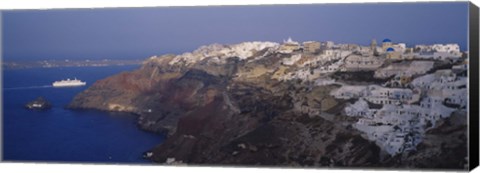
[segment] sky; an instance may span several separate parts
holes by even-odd
[[[192,51],[201,46],[214,43],[233,44],[248,41],[268,41],[281,42],[289,37],[296,41],[333,41],[337,43],[352,43],[368,45],[374,37],[380,43],[385,37],[395,42],[403,42],[410,46],[415,44],[458,43],[463,51],[467,49],[468,13],[468,2],[447,2],[436,3],[324,4],[302,5],[224,6],[133,8],[81,9],[46,10],[18,10],[2,11],[2,57],[5,61],[14,60],[80,59],[144,59],[154,55],[160,55],[170,53],[178,54]]]

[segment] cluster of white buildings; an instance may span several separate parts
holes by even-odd
[[[455,65],[450,69],[442,69],[427,73],[433,68],[433,61],[413,61],[397,66],[389,66],[376,71],[375,76],[379,77],[402,76],[415,77],[411,80],[407,81],[407,85],[403,87],[389,87],[374,85],[344,85],[337,89],[331,92],[331,95],[339,99],[357,99],[356,102],[345,107],[344,111],[346,115],[359,118],[353,127],[363,132],[366,138],[375,142],[379,146],[387,152],[392,155],[415,149],[416,145],[422,141],[424,133],[427,129],[435,127],[437,121],[449,117],[455,110],[466,110],[468,98],[467,81],[467,77],[459,74],[466,72],[468,61],[459,65]]]
[[[417,50],[420,52],[441,52],[454,53],[458,53],[460,52],[460,48],[458,44],[434,44],[432,45],[416,45],[415,48]]]
[[[415,150],[415,146],[422,140],[425,130],[435,126],[435,122],[440,119],[448,117],[455,109],[443,105],[441,101],[437,99],[429,97],[425,97],[421,101],[420,105],[416,104],[385,104],[380,108],[370,108],[367,99],[361,98],[353,104],[350,105],[345,108],[345,113],[349,116],[359,117],[358,122],[353,126],[357,129],[365,133],[367,138],[376,142],[379,146],[392,155],[403,152],[407,150]]]
[[[300,79],[304,81],[312,81],[316,85],[324,85],[341,84],[340,88],[333,90],[330,94],[338,99],[355,99],[354,103],[345,107],[344,112],[347,116],[358,117],[358,121],[353,127],[363,132],[366,138],[373,141],[388,153],[392,155],[415,149],[416,145],[421,142],[425,131],[433,127],[438,120],[448,117],[455,111],[466,109],[468,97],[466,71],[468,67],[468,60],[458,63],[462,58],[462,53],[458,44],[417,45],[410,49],[403,43],[394,43],[389,39],[384,39],[380,45],[373,39],[370,46],[361,46],[353,44],[336,44],[332,42],[322,42],[310,41],[299,43],[289,38],[282,43],[266,42],[247,42],[234,45],[225,45],[215,44],[203,46],[191,53],[176,55],[168,64],[173,65],[179,63],[189,65],[206,59],[207,61],[220,64],[225,62],[228,57],[237,57],[248,62],[255,61],[273,55],[281,58],[279,65],[271,68],[271,73],[278,74],[272,79],[281,80],[289,80]],[[392,79],[385,84],[368,84],[348,85],[337,82],[329,77],[336,72],[355,72],[359,71],[374,71],[372,78],[381,79]],[[434,70],[437,61],[454,64],[451,69]],[[303,112],[315,111],[299,102],[293,105]],[[259,56],[258,51],[266,51]]]
[[[443,105],[441,101],[428,97],[422,99],[420,105],[414,104],[404,104],[394,105],[388,104],[382,105],[382,108],[369,108],[369,104],[367,100],[362,98],[345,108],[345,113],[349,116],[359,117],[358,122],[353,126],[357,129],[365,133],[368,139],[375,141],[379,146],[392,155],[403,152],[407,150],[415,150],[415,146],[422,140],[425,130],[435,126],[435,122],[440,119],[448,117],[455,109]],[[405,140],[408,136],[409,140]]]
[[[198,49],[190,53],[191,52],[184,53],[180,55],[176,55],[174,59],[169,62],[170,65],[181,64],[185,65],[189,65],[194,64],[205,59],[212,60],[221,63],[225,63],[225,60],[230,57],[237,57],[242,60],[246,59],[253,56],[257,52],[266,49],[276,50],[280,48],[280,44],[273,42],[260,42],[257,41],[253,42],[245,42],[237,44],[231,45],[213,44],[199,47]]]
[[[332,91],[332,95],[337,98],[342,99],[357,99],[362,98],[370,102],[375,104],[388,105],[394,105],[407,104],[411,103],[418,102],[420,98],[420,91],[416,90],[412,90],[407,88],[389,88],[376,85],[370,85],[366,86],[362,85],[355,86],[349,85],[344,85],[336,90]]]
[[[383,78],[396,74],[398,79],[424,73],[432,68],[433,64],[432,60],[459,59],[462,54],[457,44],[448,44],[418,45],[413,48],[408,48],[405,43],[394,43],[389,39],[384,39],[381,44],[377,45],[376,39],[372,41],[370,46],[362,46],[354,44],[336,44],[330,41],[325,42],[309,41],[301,43],[289,38],[282,43],[268,42],[247,42],[231,45],[214,44],[203,46],[192,52],[175,56],[169,63],[171,65],[178,64],[191,65],[204,60],[218,64],[225,64],[228,57],[237,57],[241,60],[246,60],[250,62],[263,58],[272,53],[278,53],[288,56],[282,59],[282,66],[292,67],[297,71],[292,71],[278,80],[286,80],[299,79],[312,81],[321,76],[336,72],[361,71],[366,71],[377,70],[374,77]],[[413,59],[421,59],[402,66],[400,65],[390,66],[377,71],[384,63],[388,59]],[[267,50],[263,56],[258,56],[257,52]],[[257,57],[250,58],[255,55]]]
[[[434,73],[425,75],[415,79],[411,82],[411,86],[425,90],[428,95],[443,101],[447,104],[455,105],[462,108],[467,106],[468,97],[467,88],[467,77],[460,77],[455,74],[450,68],[445,70],[438,70]]]
[[[451,58],[459,58],[463,55],[458,44],[435,44],[433,45],[416,45],[413,52],[410,56],[417,58],[430,59],[434,59],[443,60]]]
[[[284,53],[299,54],[283,60],[283,65],[300,67],[298,72],[291,72],[290,77],[285,77],[286,80],[294,79],[313,80],[321,74],[327,74],[336,72],[361,71],[376,71],[375,78],[387,78],[395,75],[400,81],[400,78],[405,79],[409,78],[415,75],[422,74],[433,68],[434,62],[431,60],[457,60],[463,55],[460,50],[458,44],[445,44],[423,45],[418,45],[413,48],[408,48],[405,43],[394,43],[389,39],[384,39],[379,46],[374,39],[370,46],[361,46],[353,44],[336,44],[332,42],[322,42],[308,41],[301,44],[289,38],[282,44],[278,46],[277,52]],[[387,59],[400,60],[407,60],[411,61],[404,64],[394,64],[379,70]],[[312,73],[307,73],[302,67],[315,68]],[[305,60],[298,61],[303,58]]]
[[[377,46],[374,40],[370,47],[361,46],[355,47],[342,45],[342,49],[335,49],[321,52],[325,56],[332,56],[333,50],[340,52],[349,51],[347,56],[340,57],[332,63],[327,63],[317,69],[319,73],[331,73],[339,71],[375,71],[373,78],[385,79],[393,77],[389,82],[398,82],[396,85],[348,85],[344,84],[336,90],[332,91],[331,95],[338,99],[356,99],[356,102],[345,107],[344,111],[347,116],[359,117],[358,121],[354,124],[354,128],[364,132],[365,137],[373,141],[388,153],[392,155],[415,149],[416,145],[422,141],[424,133],[428,128],[433,128],[438,120],[449,117],[455,110],[466,110],[468,97],[467,88],[467,77],[458,74],[467,70],[468,61],[458,65],[453,65],[452,69],[444,69],[431,72],[434,67],[435,61],[443,61],[447,63],[457,62],[463,56],[457,44],[418,45],[413,48],[407,48],[404,43],[394,44],[388,39],[384,39],[381,46]],[[392,63],[387,66],[383,66],[386,59],[403,60],[408,60],[403,62]],[[330,84],[335,82],[327,82]]]

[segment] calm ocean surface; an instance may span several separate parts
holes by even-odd
[[[142,158],[142,153],[161,143],[164,139],[163,135],[154,134],[140,130],[136,124],[136,116],[122,113],[112,113],[90,110],[70,110],[64,108],[73,98],[76,94],[86,89],[96,81],[123,71],[132,71],[140,66],[113,66],[111,67],[77,67],[55,68],[40,68],[3,71],[3,98],[2,102],[3,118],[3,157],[4,161],[41,162],[77,162],[100,163],[149,163]],[[23,106],[28,102],[40,96],[43,96],[54,105],[51,110],[37,111],[27,110]],[[74,77],[87,82],[87,86],[70,88],[59,88],[45,87],[54,81]]]

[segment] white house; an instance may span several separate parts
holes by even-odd
[[[365,98],[365,99],[373,103],[378,104],[400,104],[410,102],[415,98],[417,98],[418,97],[414,97],[414,93],[413,91],[409,89],[395,88],[388,88],[377,86],[370,85],[367,91],[367,94]],[[417,95],[419,94],[418,92]]]

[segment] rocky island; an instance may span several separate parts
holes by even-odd
[[[301,43],[288,39],[282,43],[268,42],[247,42],[231,45],[214,44],[201,47],[192,52],[176,55],[154,56],[144,61],[140,69],[115,75],[97,82],[74,98],[69,107],[75,109],[96,109],[110,111],[130,112],[138,115],[138,124],[142,129],[158,133],[167,133],[169,138],[148,152],[148,158],[160,163],[204,164],[321,167],[382,167],[439,169],[443,168],[464,169],[467,161],[467,90],[466,86],[468,60],[457,44],[418,45],[411,47],[385,39],[379,46],[374,39],[369,46],[312,41]]]
[[[46,110],[51,108],[52,107],[51,103],[47,101],[44,97],[39,97],[34,100],[29,102],[26,105],[25,103],[25,107],[26,109],[37,110]]]

